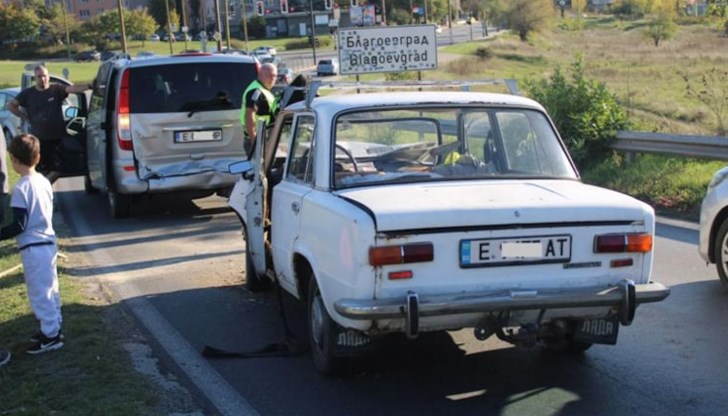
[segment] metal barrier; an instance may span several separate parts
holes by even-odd
[[[679,156],[724,160],[728,160],[728,137],[697,136],[628,131],[619,131],[616,136],[616,140],[612,143],[611,148],[617,150],[629,153],[655,153]]]

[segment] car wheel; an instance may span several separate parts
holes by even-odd
[[[110,190],[107,195],[108,195],[108,200],[110,211],[111,216],[114,218],[124,218],[129,217],[131,210],[131,196],[123,194],[118,193]]]
[[[96,194],[100,191],[99,190],[93,187],[90,177],[87,173],[85,176],[84,174],[84,189],[85,193],[89,195]]]
[[[251,292],[256,293],[270,290],[271,286],[271,281],[266,277],[261,278],[256,271],[253,262],[252,257],[248,248],[248,237],[246,227],[242,227],[243,238],[246,243],[245,258],[245,287]]]
[[[308,295],[308,315],[309,339],[314,365],[317,370],[324,374],[334,374],[340,372],[343,368],[343,358],[335,356],[336,334],[337,336],[336,324],[331,318],[326,310],[315,276],[311,276],[310,279]]]
[[[724,286],[728,287],[728,220],[725,220],[720,227],[716,236],[716,239],[714,243],[714,257],[718,274],[720,279]]]

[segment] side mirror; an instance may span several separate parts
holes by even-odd
[[[66,108],[64,113],[67,120],[68,119],[73,119],[77,117],[79,111],[78,107],[71,106]]]

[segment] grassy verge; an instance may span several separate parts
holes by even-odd
[[[158,415],[160,399],[154,386],[135,370],[130,358],[122,348],[122,341],[129,339],[129,332],[118,327],[127,320],[119,305],[108,305],[105,296],[87,282],[70,276],[70,265],[64,262],[65,255],[59,258],[59,270],[60,290],[63,302],[65,345],[61,350],[35,356],[28,355],[24,351],[30,344],[28,338],[38,330],[38,324],[29,306],[20,261],[14,240],[0,242],[0,273],[11,271],[0,276],[0,349],[10,350],[13,356],[10,363],[0,369],[0,414],[19,414],[42,415],[58,414],[73,415]],[[61,224],[58,228],[60,253],[63,253],[67,232]],[[17,174],[11,172],[11,184],[17,182]],[[108,321],[114,319],[115,325],[108,325]]]

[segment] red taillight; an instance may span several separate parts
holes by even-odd
[[[122,74],[121,82],[118,99],[117,130],[117,136],[119,147],[123,150],[133,150],[133,144],[131,136],[130,120],[129,89],[129,80],[131,71],[127,68]]]
[[[633,233],[628,234],[612,234],[596,236],[594,242],[594,253],[611,253],[632,252],[645,253],[652,250],[653,239],[651,234]]]
[[[434,249],[432,243],[415,243],[395,246],[373,247],[369,249],[369,260],[371,265],[375,266],[432,261],[434,257]]]

